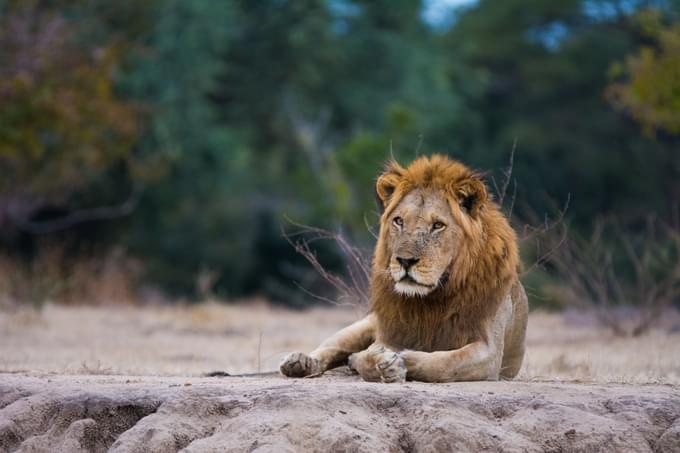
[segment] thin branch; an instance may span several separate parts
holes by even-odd
[[[310,291],[297,282],[293,282],[296,286],[306,294],[311,297],[316,299],[322,302],[327,303],[333,305],[340,305],[336,300],[332,300],[332,299],[321,296]]]
[[[499,203],[502,207],[504,201],[514,168],[514,160],[515,152],[517,148],[518,141],[517,137],[515,137],[511,151],[509,162],[509,165],[503,172],[505,179],[502,184],[500,193],[498,193],[499,199]]]
[[[680,242],[675,239],[680,233],[670,227],[650,217],[643,233],[632,235],[623,231],[614,219],[596,221],[589,239],[570,238],[552,258],[551,262],[569,289],[568,294],[573,295],[571,303],[593,309],[599,321],[612,330],[615,335],[626,336],[637,336],[646,332],[659,321],[663,313],[680,295]],[[623,316],[613,308],[628,306],[635,308],[634,315]]]
[[[363,216],[365,226],[367,230],[371,235],[375,239],[377,240],[378,238],[378,234],[373,230],[373,226],[369,224],[368,220],[365,214],[364,213],[364,218]]]
[[[367,305],[369,300],[368,288],[370,280],[370,261],[367,253],[349,243],[342,234],[328,231],[320,228],[299,224],[287,218],[288,222],[300,229],[296,232],[287,233],[282,229],[282,235],[295,251],[304,257],[318,274],[337,291],[339,300],[347,300]],[[317,256],[311,249],[310,245],[319,240],[331,240],[336,244],[344,257],[346,262],[345,267],[348,280],[326,269],[319,261]],[[317,299],[334,304],[339,303],[322,296],[317,295],[306,289],[301,288],[307,294]]]
[[[79,224],[87,222],[113,219],[123,217],[131,214],[134,210],[139,201],[142,191],[142,187],[141,183],[136,183],[128,198],[121,204],[114,206],[108,206],[79,210],[59,218],[43,221],[27,221],[18,226],[25,231],[34,234],[46,234],[67,229]]]
[[[419,136],[418,142],[415,151],[415,157],[417,158],[419,155],[420,150],[423,143],[423,136],[422,132]]]

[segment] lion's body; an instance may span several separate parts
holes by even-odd
[[[280,370],[287,375],[304,375],[319,372],[346,362],[351,353],[350,365],[368,380],[398,381],[407,378],[426,381],[444,381],[510,378],[516,375],[522,363],[528,309],[526,296],[518,275],[520,267],[516,235],[495,203],[489,200],[482,181],[464,165],[441,156],[418,159],[405,169],[392,162],[377,182],[377,192],[384,208],[374,256],[371,283],[371,312],[366,318],[339,332],[307,357],[298,353],[285,358]]]
[[[376,342],[394,351],[410,350],[428,352],[457,350],[479,339],[485,332],[483,325],[498,326],[486,341],[492,340],[495,335],[503,337],[501,362],[499,370],[500,377],[513,378],[519,370],[524,354],[524,347],[528,308],[526,295],[521,284],[517,284],[501,302],[487,320],[465,318],[463,313],[453,311],[451,306],[449,311],[435,310],[425,312],[411,307],[399,315],[406,315],[382,319],[380,313],[376,313],[374,329]]]

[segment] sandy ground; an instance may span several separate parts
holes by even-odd
[[[191,306],[125,307],[69,307],[49,305],[39,312],[28,310],[0,313],[0,372],[31,372],[77,374],[159,375],[199,376],[209,371],[223,371],[234,374],[276,370],[281,357],[290,351],[310,351],[328,336],[361,316],[361,309],[314,309],[302,312],[273,308],[263,303],[254,302],[240,305],[209,303]],[[618,338],[599,328],[592,318],[582,314],[531,313],[525,362],[518,378],[523,381],[566,381],[680,384],[680,321],[677,314],[667,317],[664,327],[637,338]]]
[[[45,452],[301,452],[649,452],[668,453],[680,451],[680,387],[661,385],[595,384],[515,382],[476,382],[445,384],[405,383],[396,385],[364,382],[336,372],[315,379],[289,379],[278,376],[251,378],[198,378],[95,376],[27,376],[23,374],[0,375],[0,451]]]

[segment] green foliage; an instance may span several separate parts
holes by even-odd
[[[660,11],[656,10],[647,10],[640,13],[638,17],[643,34],[653,40],[654,44],[642,46],[638,53],[628,56],[624,63],[617,63],[612,66],[611,72],[613,76],[625,76],[626,81],[611,84],[608,91],[609,98],[617,108],[629,112],[642,126],[645,132],[652,134],[659,128],[670,133],[680,133],[680,24],[664,25]]]
[[[247,257],[252,254],[255,212],[249,212],[253,202],[251,177],[254,171],[247,148],[235,139],[236,134],[225,128],[218,127],[213,108],[208,96],[215,86],[215,78],[221,68],[219,57],[227,49],[233,26],[232,6],[230,2],[192,1],[173,0],[160,2],[154,12],[155,24],[144,37],[144,50],[133,55],[121,86],[122,91],[149,106],[150,124],[137,149],[138,156],[145,156],[146,165],[140,169],[140,177],[146,181],[147,187],[141,202],[126,231],[126,241],[132,252],[145,258],[149,278],[174,291],[191,294],[195,288],[195,279],[205,269],[218,272],[220,288],[238,288],[253,269],[253,264]]]
[[[342,213],[342,224],[350,227],[358,241],[367,242],[371,240],[369,228],[373,228],[376,232],[379,219],[379,206],[376,201],[375,192],[375,181],[385,162],[392,158],[403,162],[413,159],[422,146],[422,142],[413,140],[418,140],[416,113],[401,103],[395,103],[387,106],[386,117],[386,126],[384,132],[363,132],[357,134],[348,142],[336,150],[338,164],[351,193],[350,202]]]
[[[503,167],[515,139],[519,143],[514,176],[519,184],[518,198],[538,212],[547,212],[554,202],[560,203],[571,193],[570,214],[577,228],[586,228],[597,215],[619,213],[635,215],[650,209],[667,214],[671,200],[664,193],[671,193],[678,177],[677,170],[667,166],[668,159],[677,145],[673,139],[654,140],[629,127],[627,118],[612,109],[604,95],[609,80],[607,75],[611,65],[636,49],[640,39],[633,26],[634,5],[629,2],[612,0],[595,2],[578,1],[548,2],[528,0],[481,1],[477,6],[462,13],[455,27],[443,38],[444,44],[456,58],[451,60],[451,74],[465,97],[465,114],[450,118],[450,125],[446,130],[453,141],[456,156],[485,169]]]
[[[6,7],[0,19],[0,96],[1,107],[0,112],[0,169],[3,175],[0,185],[0,200],[12,199],[39,206],[49,202],[63,202],[75,191],[85,188],[109,169],[130,156],[132,148],[139,134],[138,119],[139,110],[135,103],[119,99],[115,93],[115,70],[121,58],[121,48],[111,41],[98,48],[78,45],[77,35],[62,14],[24,5],[16,8]]]
[[[633,216],[652,210],[664,216],[680,196],[680,162],[677,158],[678,132],[678,1],[576,0],[553,2],[534,0],[480,0],[457,12],[447,27],[432,27],[422,21],[422,1],[313,0],[290,1],[200,0],[107,1],[103,0],[0,0],[0,172],[0,240],[21,249],[9,231],[27,220],[44,219],[125,199],[132,183],[145,187],[131,217],[80,225],[74,241],[125,245],[133,256],[143,258],[147,280],[179,294],[196,294],[199,275],[217,275],[214,291],[229,298],[257,292],[288,303],[304,303],[295,283],[323,292],[319,282],[280,234],[286,216],[297,222],[341,231],[355,243],[370,246],[372,239],[365,225],[377,223],[374,181],[388,157],[407,163],[419,153],[445,152],[485,171],[505,167],[514,142],[519,142],[515,161],[519,214],[524,203],[541,214],[571,196],[570,223],[585,232],[600,213]],[[344,269],[342,255],[329,246],[318,250],[323,263],[336,270]],[[629,115],[639,121],[644,131],[630,125]]]

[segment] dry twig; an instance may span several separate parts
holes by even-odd
[[[602,219],[597,221],[589,238],[582,238],[572,235],[552,258],[551,263],[567,286],[566,301],[575,306],[594,310],[599,321],[620,336],[638,336],[648,331],[660,318],[663,313],[680,295],[680,230],[649,217],[644,229],[636,234],[624,232],[616,220]]]
[[[337,304],[346,304],[353,305],[360,304],[367,306],[369,301],[370,263],[370,253],[351,244],[342,233],[330,231],[297,223],[287,218],[289,223],[299,228],[298,232],[288,233],[282,230],[282,235],[291,246],[308,261],[318,274],[338,292],[337,301],[316,295],[301,287],[304,292],[322,301]],[[328,270],[320,263],[316,254],[311,248],[311,244],[321,240],[329,240],[334,242],[338,247],[345,261],[346,278]]]

